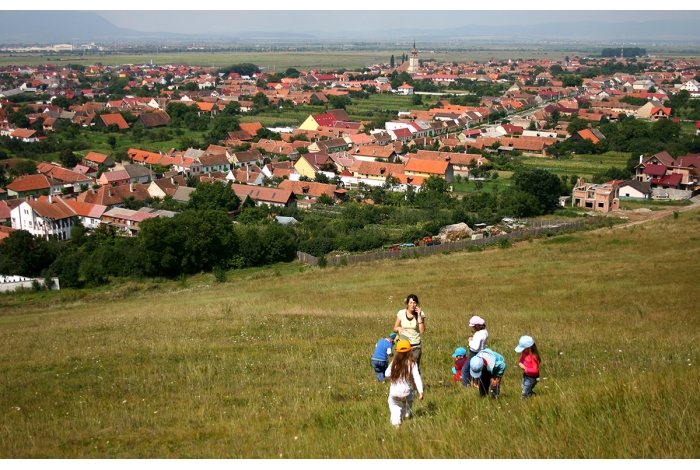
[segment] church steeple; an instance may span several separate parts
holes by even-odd
[[[414,41],[413,48],[409,61],[409,66],[407,72],[410,73],[417,73],[419,69],[420,64],[419,66],[418,53],[416,47],[415,38]]]

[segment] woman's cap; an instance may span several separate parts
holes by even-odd
[[[411,351],[411,345],[409,341],[407,340],[401,340],[397,343],[396,347],[396,351],[399,352],[407,352]]]
[[[462,347],[457,347],[452,357],[463,356],[467,356],[466,349]]]
[[[470,361],[470,375],[474,378],[478,378],[481,376],[482,370],[484,366],[484,359],[478,356],[474,356]]]
[[[485,320],[482,318],[478,316],[472,316],[469,322],[469,326],[485,325]]]
[[[519,340],[518,346],[515,348],[515,352],[520,353],[525,349],[528,348],[532,347],[535,343],[533,338],[529,336],[525,335],[526,336],[522,336]]]

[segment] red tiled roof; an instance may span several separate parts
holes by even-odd
[[[672,186],[677,186],[682,180],[683,175],[675,173],[674,174],[666,175],[659,179],[657,178],[651,180],[652,183],[656,184]]]
[[[91,161],[99,164],[100,163],[104,163],[108,156],[106,155],[95,152],[89,152],[83,159],[87,161]]]
[[[294,197],[292,191],[283,189],[262,187],[246,185],[234,184],[230,187],[242,200],[246,195],[252,199],[256,199],[262,202],[271,202],[283,204],[286,204]]]
[[[79,202],[75,200],[68,199],[64,201],[78,216],[85,217],[100,218],[107,208],[106,206],[98,204],[93,204],[85,202]]]
[[[665,175],[667,167],[662,165],[651,164],[647,164],[643,171],[643,174],[645,174],[653,176],[661,176]]]
[[[110,126],[108,125],[116,124],[120,130],[130,129],[128,125],[121,114],[115,113],[117,114],[104,114],[99,116],[99,119],[103,122],[105,126]]]
[[[324,194],[328,195],[329,197],[333,197],[334,192],[336,189],[335,185],[314,182],[302,181],[292,181],[287,179],[282,181],[279,185],[279,188],[292,191],[295,195],[300,195],[318,197]]]
[[[60,198],[56,197],[52,197],[50,202],[48,198],[42,198],[35,201],[27,202],[37,214],[43,217],[58,220],[76,216],[76,212]]]
[[[411,158],[407,163],[405,167],[405,171],[435,174],[444,176],[450,162],[426,160],[415,158]]]
[[[11,135],[12,137],[21,138],[30,138],[35,136],[36,132],[35,130],[21,128],[14,130]]]
[[[249,133],[252,137],[256,136],[257,130],[258,130],[264,127],[258,122],[253,122],[255,123],[241,123],[240,125],[240,129]]]
[[[332,115],[327,113],[325,114],[312,115],[312,117],[319,126],[332,127],[336,120],[336,118]]]
[[[38,190],[48,189],[51,187],[47,177],[41,173],[36,175],[27,175],[19,177],[5,187],[17,193]]]

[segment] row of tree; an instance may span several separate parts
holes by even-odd
[[[102,284],[112,277],[173,277],[218,269],[243,268],[293,260],[297,249],[319,255],[335,250],[354,252],[376,249],[387,243],[409,241],[437,233],[442,226],[462,221],[472,225],[480,222],[493,223],[505,216],[534,216],[556,209],[558,198],[567,189],[557,176],[544,170],[527,170],[515,173],[513,187],[497,195],[469,195],[460,200],[449,193],[449,185],[440,177],[428,178],[420,192],[395,193],[385,188],[368,188],[360,197],[385,198],[385,205],[361,205],[354,201],[343,205],[338,213],[328,214],[290,209],[273,209],[266,206],[257,207],[249,198],[243,205],[228,185],[200,183],[192,194],[187,209],[171,218],[156,218],[143,221],[137,237],[119,237],[113,227],[103,226],[89,235],[80,224],[72,228],[72,240],[66,242],[34,238],[24,231],[13,232],[0,247],[0,272],[34,277],[56,276],[66,288]],[[301,224],[295,227],[282,226],[272,221],[272,214],[280,213],[297,217]],[[229,216],[232,210],[239,210],[238,225],[233,224]],[[404,227],[397,240],[396,226]]]

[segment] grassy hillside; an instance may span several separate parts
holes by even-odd
[[[155,280],[139,285],[124,283],[106,290],[0,295],[0,458],[84,457],[414,458],[699,458],[700,424],[699,321],[695,289],[700,269],[695,262],[700,252],[700,211],[692,210],[673,217],[629,228],[576,233],[473,253],[465,252],[320,270],[294,264],[231,273],[227,284],[215,284],[208,274],[181,282]],[[377,384],[369,360],[376,340],[389,333],[404,296],[416,292],[428,316],[422,366],[427,398],[415,404],[415,417],[397,431],[390,426],[386,384]],[[475,313],[485,318],[490,334],[489,346],[505,355],[507,365],[500,401],[487,400],[451,381],[452,351],[467,342],[469,317]],[[515,345],[521,334],[532,334],[543,354],[542,375],[535,398],[522,403]]]

